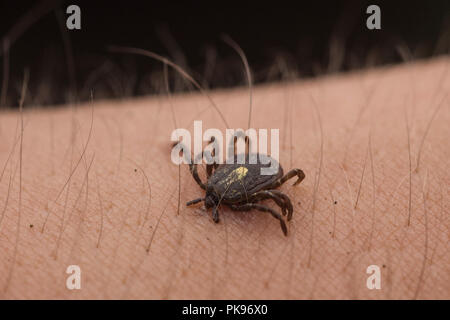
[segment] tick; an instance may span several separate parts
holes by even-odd
[[[261,168],[269,167],[270,163],[261,163],[259,155],[257,153],[257,163],[253,164],[249,164],[249,154],[245,154],[245,164],[237,164],[237,155],[234,155],[234,160],[233,164],[207,164],[206,168],[207,176],[207,180],[205,184],[198,175],[197,164],[193,163],[190,164],[190,171],[194,179],[201,188],[207,192],[204,198],[200,198],[187,202],[187,207],[203,201],[207,209],[212,208],[212,218],[214,222],[219,223],[219,205],[223,204],[235,211],[249,211],[253,209],[269,213],[280,222],[281,229],[286,237],[287,235],[287,229],[286,224],[281,215],[273,209],[265,205],[258,203],[262,200],[271,199],[279,206],[282,211],[283,216],[287,216],[287,221],[292,220],[293,208],[290,198],[282,192],[276,189],[290,179],[297,176],[297,179],[294,185],[299,184],[305,177],[304,171],[297,169],[293,169],[284,175],[281,165],[278,166],[278,172],[272,175],[261,175]],[[266,156],[272,161],[276,159]]]

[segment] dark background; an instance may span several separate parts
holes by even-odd
[[[237,53],[221,41],[221,33],[227,33],[242,47],[248,58],[256,83],[308,77],[331,73],[401,62],[405,59],[420,59],[449,53],[450,35],[450,1],[297,1],[293,2],[271,1],[240,2],[220,1],[185,1],[180,3],[152,1],[51,1],[5,1],[0,4],[0,36],[10,38],[9,64],[5,71],[4,55],[1,56],[1,83],[4,88],[4,78],[8,75],[8,87],[0,101],[0,107],[17,107],[24,70],[28,68],[30,76],[26,105],[41,105],[62,104],[72,101],[86,101],[93,89],[96,98],[121,98],[162,92],[163,84],[162,64],[144,57],[107,52],[106,45],[122,45],[148,49],[170,58],[185,68],[206,88],[230,87],[245,84],[244,69]],[[367,30],[366,25],[366,7],[375,3],[381,7],[381,30]],[[66,7],[76,3],[81,9],[81,30],[66,30]],[[171,73],[171,91],[191,90],[180,78]],[[403,57],[399,53],[398,47],[402,48]]]

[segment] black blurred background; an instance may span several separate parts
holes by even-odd
[[[106,45],[131,46],[151,50],[170,58],[188,71],[205,87],[214,88],[238,86],[245,83],[244,69],[238,55],[220,39],[223,32],[232,37],[244,50],[254,74],[254,82],[260,83],[315,76],[401,62],[406,59],[421,59],[449,53],[450,36],[450,0],[424,1],[299,1],[293,2],[271,1],[264,2],[196,1],[173,2],[147,1],[5,1],[0,4],[0,37],[10,41],[9,54],[2,50],[1,59],[1,88],[0,107],[17,107],[24,70],[27,67],[31,75],[25,105],[49,105],[88,100],[92,89],[96,98],[120,98],[159,93],[163,91],[163,65],[144,57],[107,52]],[[81,30],[67,30],[66,25],[66,7],[76,3],[81,9]],[[366,25],[366,9],[371,3],[381,7],[381,30],[367,30]],[[190,89],[181,78],[171,74],[171,90],[176,92]]]

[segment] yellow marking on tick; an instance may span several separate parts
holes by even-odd
[[[233,172],[237,177],[238,180],[242,179],[247,174],[248,170],[246,167],[238,167],[237,169],[233,170],[232,174]]]
[[[236,181],[242,180],[246,175],[248,173],[248,169],[245,167],[241,166],[233,170],[228,176],[225,181],[225,185],[228,186]]]

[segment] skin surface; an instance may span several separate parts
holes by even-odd
[[[92,298],[185,299],[190,298],[263,299],[446,299],[450,298],[450,188],[449,158],[450,117],[448,57],[428,61],[294,83],[265,85],[254,88],[252,128],[280,128],[280,161],[284,169],[301,168],[307,176],[302,183],[293,187],[294,178],[279,188],[293,200],[294,212],[287,238],[282,234],[279,223],[270,214],[256,211],[234,212],[222,206],[220,224],[212,223],[211,210],[205,211],[201,205],[185,207],[186,201],[204,196],[204,191],[195,183],[186,165],[181,165],[180,200],[178,189],[179,168],[170,161],[170,135],[175,126],[171,106],[175,114],[176,126],[192,130],[194,119],[203,121],[203,132],[208,128],[225,129],[225,125],[205,97],[196,93],[167,98],[163,96],[119,102],[96,101],[92,104],[51,109],[29,108],[23,114],[23,143],[20,149],[20,113],[2,110],[0,117],[0,299],[32,298],[69,299]],[[243,89],[210,93],[232,128],[247,128],[248,90]],[[70,264],[81,267],[81,290],[66,289],[67,268]],[[369,265],[380,266],[381,290],[369,290],[366,285]],[[263,204],[280,210],[270,199]],[[204,180],[204,166],[198,170]]]

